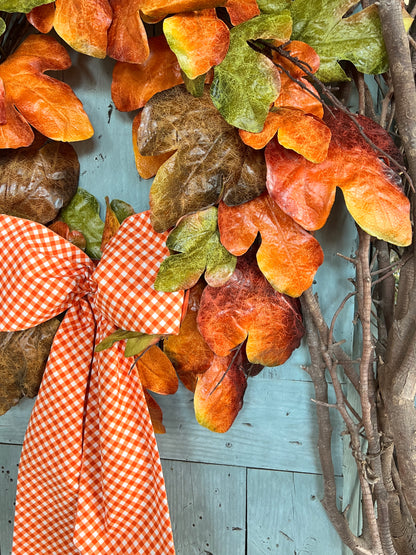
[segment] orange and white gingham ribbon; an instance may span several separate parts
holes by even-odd
[[[174,550],[162,470],[154,434],[142,388],[136,373],[130,371],[132,360],[124,358],[122,342],[101,353],[94,353],[95,345],[118,328],[153,334],[178,333],[183,305],[183,292],[165,293],[155,291],[152,286],[161,260],[168,254],[165,244],[166,234],[156,234],[151,226],[148,211],[129,217],[108,244],[96,270],[92,261],[82,251],[48,229],[34,222],[0,215],[0,330],[13,331],[31,327],[68,310],[55,337],[41,387],[25,438],[19,471],[13,555],[144,554],[173,555]]]

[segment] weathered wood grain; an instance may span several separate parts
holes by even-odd
[[[20,455],[21,447],[13,445],[0,445],[0,551],[1,555],[11,555],[14,512],[14,506],[18,465]]]
[[[244,555],[245,549],[246,505],[246,469],[228,466],[222,466],[163,460],[163,467],[171,515],[175,545],[177,555]]]
[[[217,434],[202,427],[196,422],[193,410],[193,394],[183,387],[173,396],[157,396],[157,400],[162,408],[167,433],[157,436],[160,451],[163,458],[252,467],[315,473],[321,473],[316,446],[317,442],[317,431],[315,409],[313,402],[313,385],[309,382],[299,382],[268,380],[259,380],[255,377],[249,380],[244,400],[244,405],[230,430],[224,434]],[[336,472],[341,475],[342,457],[341,421],[334,410],[334,456]]]
[[[24,436],[29,420],[32,409],[35,401],[32,399],[24,398],[17,405],[13,407],[0,418],[0,443],[20,445],[23,443]]]
[[[322,492],[321,477],[316,475],[248,469],[247,482],[247,555],[269,555],[273,553],[281,555],[321,555],[325,554],[342,555],[342,544],[330,523],[320,502]]]

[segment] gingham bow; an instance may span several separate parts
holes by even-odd
[[[94,353],[94,346],[118,327],[153,334],[178,333],[183,305],[183,293],[158,293],[152,286],[161,259],[168,254],[165,244],[166,234],[155,234],[150,224],[148,212],[129,217],[108,245],[96,269],[92,261],[80,250],[46,228],[34,222],[0,215],[0,330],[11,331],[32,327],[68,309],[55,338],[38,397],[25,438],[19,472],[13,553],[17,555],[134,554],[174,554],[166,495],[158,451],[142,388],[135,372],[129,372],[132,360],[123,356],[123,346],[119,342],[106,351]]]

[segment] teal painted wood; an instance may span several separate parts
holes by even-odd
[[[245,551],[246,505],[246,468],[200,464],[178,461],[162,460],[171,515],[176,553],[180,555],[244,555]]]
[[[300,382],[259,379],[255,377],[249,380],[244,400],[244,405],[230,430],[223,434],[214,433],[202,427],[196,422],[193,410],[193,394],[183,387],[173,396],[156,396],[164,414],[164,421],[167,433],[156,437],[162,457],[172,459],[199,461],[213,463],[314,473],[321,473],[316,446],[317,442],[317,430],[314,405],[311,399],[313,395],[313,385],[309,382]],[[334,456],[336,472],[340,475],[342,471],[342,443],[341,434],[342,428],[339,418],[334,418]]]
[[[14,513],[14,506],[18,466],[20,455],[21,447],[14,445],[0,445],[0,539],[0,551],[1,555],[10,555],[12,547],[12,540]]]
[[[5,414],[0,417],[0,443],[20,445],[23,443],[24,436],[35,400],[33,399],[23,398],[17,405],[13,407]]]
[[[288,472],[282,472],[248,469],[247,482],[247,555],[269,555],[273,553],[281,555],[342,555],[342,544],[336,533],[332,527],[320,502],[322,494],[322,480],[320,476]]]

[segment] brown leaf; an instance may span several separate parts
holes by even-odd
[[[169,229],[184,215],[201,210],[215,204],[222,198],[227,205],[240,204],[256,197],[264,191],[264,164],[263,153],[254,151],[243,144],[236,129],[227,123],[212,104],[207,87],[202,98],[195,98],[187,92],[184,86],[178,86],[172,89],[159,93],[151,98],[143,110],[138,136],[139,153],[146,156],[166,153],[177,150],[158,170],[150,192],[151,219],[155,230],[159,232]]]
[[[137,143],[138,143],[138,133],[141,120],[141,112],[139,112],[133,120],[132,129],[132,135],[133,149],[135,158],[136,168],[140,176],[144,179],[149,179],[155,176],[158,170],[161,166],[174,152],[170,152],[159,155],[151,156],[142,156],[139,151]]]
[[[48,142],[39,149],[32,147],[19,149],[12,151],[0,151],[0,212],[36,221],[44,224],[53,220],[57,215],[60,209],[68,204],[77,191],[79,174],[79,164],[77,155],[72,145],[58,142]]]
[[[33,397],[37,394],[54,336],[59,326],[60,322],[56,317],[35,327],[23,331],[11,332],[0,332],[0,350],[1,354],[0,361],[0,415],[4,414],[24,396]]]

